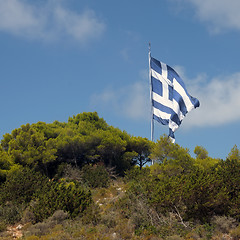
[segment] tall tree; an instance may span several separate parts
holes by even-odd
[[[235,159],[236,160],[240,161],[240,152],[238,148],[237,149],[237,145],[233,145],[235,146],[231,149],[231,151],[228,155],[228,159],[231,160]]]
[[[136,154],[135,155],[133,159],[140,168],[141,170],[146,163],[151,162],[151,160],[150,155],[153,144],[153,143],[146,138],[138,137],[132,137],[130,142],[131,148]]]

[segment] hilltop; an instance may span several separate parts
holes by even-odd
[[[197,145],[194,151],[196,158],[191,157],[187,148],[183,148],[177,144],[172,144],[166,136],[162,136],[154,143],[145,138],[132,136],[126,132],[109,125],[95,113],[82,113],[69,118],[65,124],[57,121],[49,124],[42,122],[24,125],[3,136],[0,147],[0,233],[1,239],[12,239],[13,236],[27,240],[42,239],[166,239],[170,240],[193,239],[240,239],[240,153],[236,146],[233,147],[227,159],[215,159],[208,156],[207,150]],[[154,165],[147,164],[154,160]]]

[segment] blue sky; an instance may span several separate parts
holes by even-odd
[[[56,120],[65,122],[72,116],[82,112],[97,111],[109,124],[126,131],[132,135],[150,138],[150,115],[148,65],[148,43],[151,42],[152,56],[176,69],[183,79],[190,94],[199,99],[201,106],[189,113],[175,135],[177,144],[190,149],[190,153],[194,156],[193,151],[196,145],[205,147],[211,157],[225,159],[235,143],[239,149],[240,115],[240,27],[240,0],[127,0],[117,1],[111,0],[0,0],[0,98],[1,104],[0,133],[1,137],[24,124],[41,121],[50,123]],[[168,134],[168,128],[155,122],[155,140],[163,134]]]

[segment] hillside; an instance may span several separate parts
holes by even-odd
[[[187,149],[176,144],[172,144],[166,136],[161,136],[159,140],[155,143],[145,138],[132,136],[127,133],[107,124],[97,113],[81,113],[76,116],[70,117],[67,123],[56,122],[48,124],[41,122],[33,124],[27,124],[3,136],[0,149],[0,239],[20,238],[29,240],[60,239],[157,239],[177,240],[212,239],[218,240],[229,239],[240,240],[240,153],[235,145],[226,160],[214,159],[209,156],[207,150],[197,145],[194,151],[196,158],[192,157]],[[154,159],[154,165],[145,165]]]

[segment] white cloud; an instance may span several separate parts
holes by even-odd
[[[49,41],[65,38],[67,37],[75,40],[81,43],[85,43],[89,40],[99,37],[105,29],[105,25],[102,20],[98,18],[93,10],[85,10],[80,13],[64,8],[61,1],[47,0],[45,5],[36,5],[36,2],[33,4],[25,0],[0,0],[0,31],[4,31],[15,35],[30,39],[37,39]]]
[[[240,1],[238,0],[172,0],[175,2],[181,3],[186,2],[191,4],[196,10],[196,14],[199,19],[204,22],[207,22],[209,30],[213,32],[219,32],[223,30],[230,29],[240,30],[240,17],[239,13],[240,5]]]
[[[196,82],[189,87],[189,91],[193,96],[198,98],[200,102],[200,107],[190,112],[187,116],[183,121],[184,126],[188,127],[197,126],[218,126],[233,123],[240,120],[240,94],[239,96],[240,88],[240,72],[233,74],[229,76],[222,76],[216,77],[207,82],[206,81],[206,76],[198,77]]]

